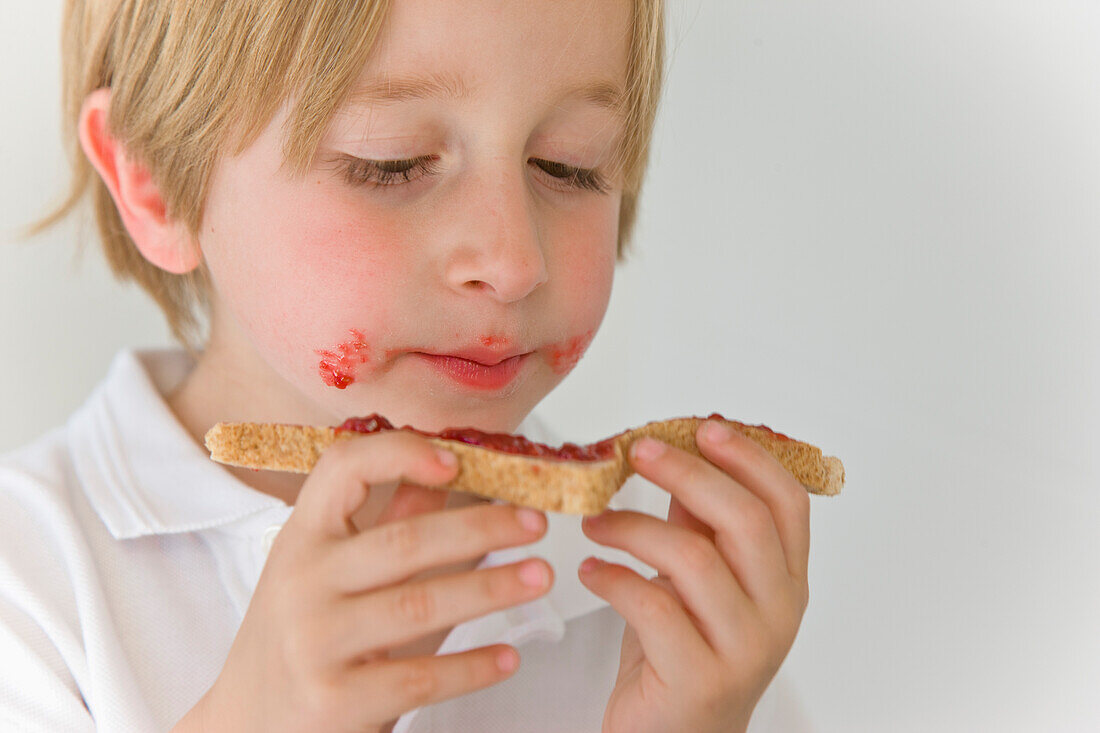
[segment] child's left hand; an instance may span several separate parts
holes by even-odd
[[[610,511],[582,523],[585,533],[595,542],[626,551],[658,570],[658,577],[647,580],[625,566],[603,562],[590,572],[580,571],[580,579],[591,591],[608,601],[626,620],[618,676],[603,719],[603,733],[690,731],[694,733],[745,731],[754,708],[791,648],[808,602],[809,499],[802,485],[762,448],[741,434],[711,435],[705,422],[696,439],[707,461],[656,441],[636,441],[630,459],[638,473],[672,494],[667,522],[633,511]],[[647,448],[664,449],[647,456]]]

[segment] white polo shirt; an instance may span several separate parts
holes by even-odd
[[[211,460],[179,423],[163,399],[192,367],[184,351],[119,352],[106,378],[64,426],[0,460],[0,729],[18,731],[168,731],[202,697],[219,673],[243,617],[272,542],[293,508],[247,486]],[[576,568],[589,553],[629,565],[649,578],[655,571],[626,554],[594,544],[581,533],[579,518],[550,513],[548,534],[536,544],[490,553],[481,566],[504,564],[536,554],[555,566],[555,587],[541,599],[455,626],[438,651],[444,654],[501,642],[517,646],[522,666],[509,680],[473,694],[404,714],[395,726],[394,733],[557,731],[597,731],[616,675],[624,620],[577,580]],[[754,714],[752,731],[809,731],[789,685],[780,676],[772,685]],[[635,508],[665,517],[669,495],[638,478],[618,492],[611,506]],[[535,418],[526,420],[520,431],[544,442],[558,443]]]

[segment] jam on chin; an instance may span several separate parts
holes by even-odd
[[[559,460],[582,461],[608,460],[614,457],[614,440],[610,439],[583,446],[567,443],[557,448],[534,442],[522,436],[505,433],[488,433],[472,428],[450,428],[437,433],[430,433],[404,425],[403,430],[408,430],[424,436],[454,441],[516,455]],[[337,432],[354,432],[368,434],[398,429],[389,421],[380,415],[373,414],[366,417],[350,418],[337,428]]]

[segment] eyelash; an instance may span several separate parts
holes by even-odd
[[[402,160],[377,161],[347,156],[341,159],[341,165],[346,182],[352,185],[364,185],[373,188],[382,188],[409,182],[424,175],[432,175],[438,172],[437,158],[431,155]],[[543,172],[573,188],[603,193],[608,192],[608,186],[600,172],[593,169],[583,169],[549,161],[534,160]],[[420,175],[412,176],[413,172]]]

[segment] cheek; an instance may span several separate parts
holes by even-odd
[[[606,312],[613,282],[618,228],[618,206],[570,220],[562,235],[558,267],[560,287],[559,291],[561,320],[565,328],[559,340],[548,349],[548,361],[553,373],[563,376],[573,370],[591,344]]]
[[[268,181],[260,195],[247,201],[248,191],[235,200],[242,202],[235,213],[225,212],[216,218],[208,260],[220,297],[268,361],[286,377],[307,378],[334,387],[346,387],[369,360],[372,345],[384,334],[389,308],[397,295],[394,285],[402,280],[393,274],[407,269],[405,237],[397,223],[341,202],[308,181],[295,184]]]
[[[560,232],[557,263],[561,288],[578,318],[594,331],[601,321],[609,301],[614,273],[618,230],[618,206],[604,205],[582,216],[573,217],[565,224]],[[575,329],[574,337],[589,329]]]

